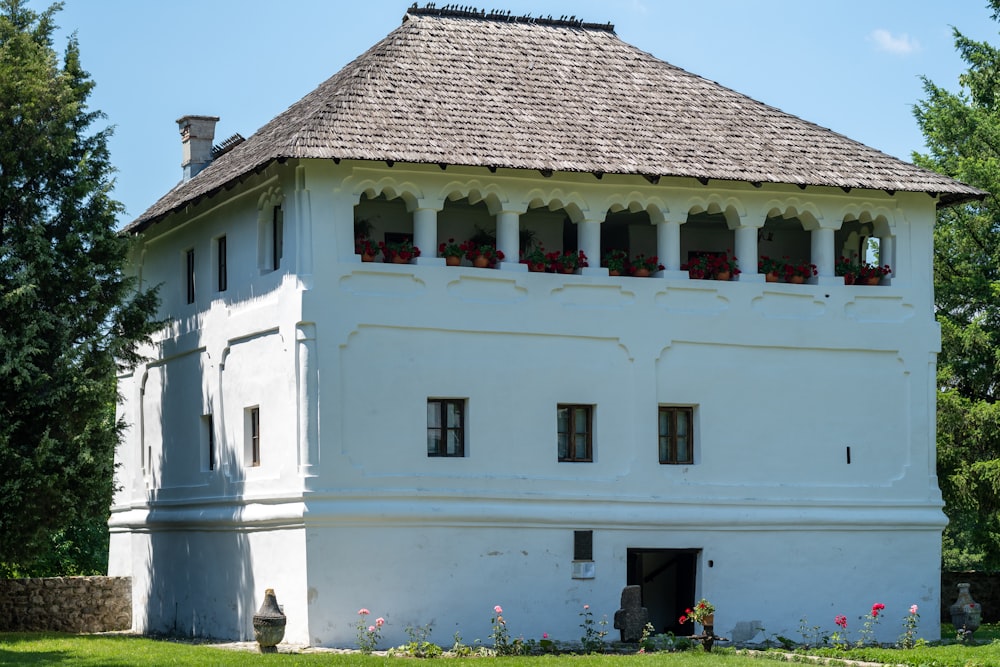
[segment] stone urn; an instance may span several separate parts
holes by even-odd
[[[975,602],[971,596],[969,583],[957,583],[959,592],[955,603],[950,606],[951,619],[956,631],[963,632],[968,638],[980,627],[982,619],[981,605]]]
[[[283,640],[286,623],[286,617],[281,611],[277,603],[274,591],[270,588],[265,591],[264,600],[257,614],[254,615],[252,620],[256,643],[257,641],[261,653],[277,653],[277,644]]]

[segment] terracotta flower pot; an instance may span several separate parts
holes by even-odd
[[[366,254],[362,254],[362,261],[365,262],[373,262],[374,260],[374,255],[365,253]]]
[[[779,281],[778,273],[774,272],[769,272],[765,274],[765,281],[770,283],[774,283]]]
[[[461,256],[446,256],[446,266],[457,266],[461,264]]]
[[[851,285],[855,284],[856,280],[856,276],[853,274],[846,274],[843,276],[845,285]]]
[[[409,263],[409,259],[404,258],[398,255],[394,255],[392,259],[392,263],[401,264],[405,264]]]
[[[643,268],[636,268],[633,274],[634,277],[649,277],[650,273],[649,269]]]
[[[473,266],[477,268],[488,268],[490,265],[490,259],[483,255],[477,255],[473,261]]]
[[[715,274],[715,279],[721,281],[729,281],[731,278],[731,271],[720,271]]]
[[[528,268],[529,272],[545,272],[545,267],[544,263],[538,262],[528,262]]]
[[[609,276],[621,276],[620,271],[612,269],[609,269]]]
[[[800,275],[793,275],[788,277],[788,282],[794,284],[803,284],[805,281],[805,277]]]
[[[881,276],[871,276],[865,279],[865,284],[871,286],[875,286],[880,284],[881,280]]]

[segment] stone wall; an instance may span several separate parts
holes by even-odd
[[[970,583],[970,593],[972,597],[982,608],[982,619],[984,623],[995,623],[1000,622],[1000,572],[980,572],[942,572],[941,603],[941,621],[946,622],[951,622],[949,607],[955,602],[958,595],[957,583]]]
[[[57,631],[77,633],[100,632],[130,629],[132,620],[131,597],[131,577],[92,576],[15,579],[0,579],[0,631]]]

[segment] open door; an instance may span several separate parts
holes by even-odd
[[[678,619],[695,600],[696,578],[696,566],[700,549],[654,549],[628,548],[627,553],[627,585],[637,585],[641,587],[643,606],[647,608],[650,622],[658,633],[672,632],[677,635],[691,635],[695,629],[689,624],[682,626]]]

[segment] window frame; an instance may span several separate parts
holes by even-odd
[[[225,292],[228,288],[227,248],[227,238],[225,234],[217,238],[216,242],[217,278],[217,292]]]
[[[657,420],[658,442],[658,457],[660,465],[694,465],[694,446],[695,442],[694,413],[694,406],[676,405],[659,405],[658,409]],[[677,418],[680,413],[687,416],[687,428],[686,435],[688,456],[682,460],[678,455],[678,437]],[[665,413],[670,415],[670,433],[665,435],[661,427],[662,423],[662,417]]]
[[[186,298],[186,303],[191,304],[195,303],[196,294],[195,289],[195,250],[192,246],[185,251],[185,276]]]
[[[248,447],[249,451],[250,467],[260,467],[261,463],[261,439],[259,406],[248,408]]]
[[[279,204],[274,206],[272,210],[271,233],[272,246],[271,267],[272,272],[280,269],[281,261],[283,258],[283,247],[284,225],[282,206]]]
[[[432,458],[466,458],[466,421],[467,411],[466,407],[467,399],[463,398],[447,398],[429,397],[427,400],[428,414],[433,404],[437,405],[439,426],[432,426],[428,419],[427,430],[427,457]],[[448,426],[448,406],[455,406],[460,423],[456,426]],[[453,432],[458,434],[458,444],[457,451],[453,453],[448,453],[448,434]],[[439,431],[437,451],[431,452],[431,431]]]
[[[557,404],[557,458],[559,462],[593,462],[593,454],[594,406],[586,404]],[[586,425],[584,432],[586,453],[584,457],[576,456],[576,446],[572,447],[574,453],[570,456],[570,436],[574,442],[580,434],[576,429],[577,420],[576,415],[581,411],[585,413]],[[571,430],[565,432],[560,430],[560,413],[564,410],[568,411],[566,423]],[[561,453],[561,443],[564,435],[566,439],[566,456]]]

